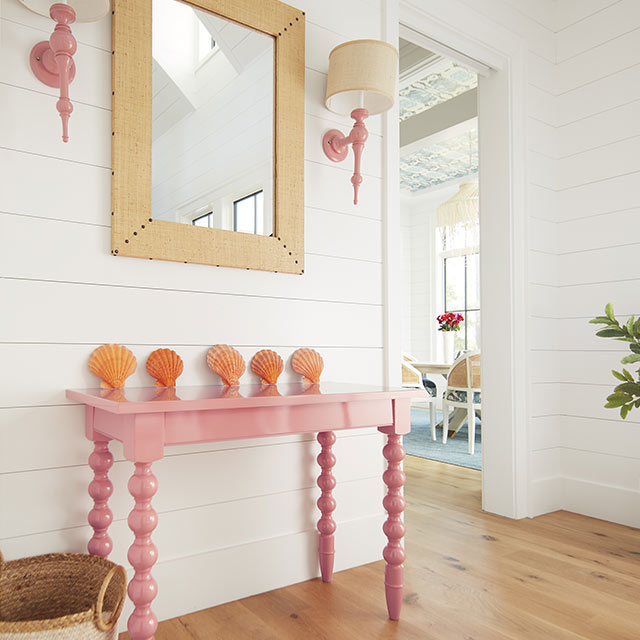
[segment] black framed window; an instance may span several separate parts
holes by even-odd
[[[443,271],[444,311],[463,314],[464,320],[460,331],[456,332],[455,345],[455,350],[478,350],[480,338],[480,289],[479,266],[479,252],[465,254],[443,258]]]
[[[263,218],[264,194],[261,190],[234,201],[233,205],[234,223],[234,231],[254,234],[258,233],[262,233],[264,221]]]
[[[197,217],[192,220],[192,225],[202,227],[212,228],[213,224],[213,210]]]

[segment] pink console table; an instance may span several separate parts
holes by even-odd
[[[421,390],[324,383],[313,385],[292,383],[264,387],[260,385],[155,388],[67,390],[67,397],[86,406],[86,436],[95,443],[88,461],[95,475],[88,490],[95,503],[87,518],[95,532],[87,547],[91,554],[107,557],[113,548],[108,529],[113,517],[108,502],[114,488],[107,474],[114,461],[109,449],[109,440],[122,441],[125,456],[136,468],[127,485],[136,503],[127,520],[135,538],[127,556],[135,572],[127,591],[136,608],[127,622],[131,640],[152,640],[158,625],[150,606],[157,593],[157,585],[150,572],[159,555],[150,537],[159,520],[150,502],[159,487],[151,463],[163,457],[165,446],[315,432],[322,449],[317,459],[320,469],[318,480],[321,495],[317,502],[321,515],[318,522],[320,567],[323,581],[331,582],[333,568],[335,520],[331,517],[336,505],[332,493],[336,483],[332,470],[336,461],[331,449],[336,439],[334,431],[375,426],[388,437],[382,452],[388,464],[382,478],[388,489],[383,504],[388,516],[383,528],[389,542],[384,549],[386,598],[389,617],[396,621],[399,617],[402,600],[404,551],[401,542],[405,529],[402,519],[405,502],[402,493],[405,477],[401,466],[405,454],[400,436],[410,431],[410,399],[424,394]]]

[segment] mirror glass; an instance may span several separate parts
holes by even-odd
[[[274,167],[274,39],[269,35],[252,30],[176,0],[153,0],[152,87],[152,215],[154,219],[260,235],[271,235],[274,227],[273,185]]]

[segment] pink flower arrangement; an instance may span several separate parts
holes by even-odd
[[[462,315],[458,313],[445,313],[436,317],[439,324],[439,331],[458,331],[460,328],[460,323],[465,319]]]

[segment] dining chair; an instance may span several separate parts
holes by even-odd
[[[416,360],[410,354],[402,353],[402,386],[407,387],[424,389],[426,393],[426,399],[429,405],[431,436],[432,440],[436,440],[435,402],[436,398],[429,393],[424,384],[422,375],[419,370],[412,366],[411,362]]]
[[[475,425],[476,411],[481,412],[481,352],[465,352],[458,357],[452,365],[447,378],[447,387],[444,393],[443,400],[443,444],[447,442],[449,421],[449,407],[467,409],[468,431],[468,452],[473,456],[475,449]]]

